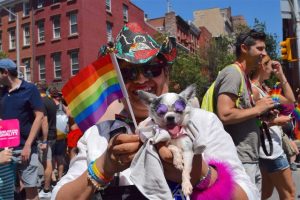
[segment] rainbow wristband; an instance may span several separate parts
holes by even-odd
[[[97,178],[106,183],[108,183],[114,178],[109,178],[105,177],[105,175],[99,171],[99,170],[96,165],[96,163],[97,162],[93,161],[89,164],[89,167],[88,167],[92,174],[94,174]]]

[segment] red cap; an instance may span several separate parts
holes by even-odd
[[[77,143],[79,139],[80,139],[83,134],[80,129],[77,129],[70,131],[67,136],[67,146],[71,148],[76,147],[77,147]]]

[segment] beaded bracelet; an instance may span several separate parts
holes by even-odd
[[[88,170],[87,176],[88,178],[96,189],[98,192],[98,190],[102,190],[106,188],[109,185],[112,178],[106,178],[98,169],[95,163],[95,161],[93,161],[89,164],[87,172]]]
[[[208,170],[205,176],[202,177],[199,181],[196,186],[197,189],[201,191],[207,189],[210,183],[211,179],[211,166],[208,166]]]

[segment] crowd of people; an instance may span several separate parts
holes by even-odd
[[[48,86],[44,83],[32,84],[18,78],[16,64],[9,59],[0,59],[0,83],[5,87],[1,99],[1,119],[18,119],[20,123],[21,144],[15,148],[7,148],[0,151],[0,199],[13,199],[18,197],[29,199],[50,198],[54,200],[79,199],[186,199],[181,189],[182,176],[180,171],[173,166],[173,155],[165,141],[153,144],[142,141],[142,131],[138,135],[130,114],[128,104],[122,100],[122,109],[114,109],[113,119],[106,117],[83,133],[72,120],[70,112],[57,88]],[[191,116],[187,130],[193,133],[194,156],[189,177],[193,187],[191,199],[229,199],[246,200],[269,199],[275,187],[281,199],[294,199],[296,191],[290,166],[293,163],[282,147],[282,136],[284,132],[291,135],[295,127],[290,128],[289,134],[286,129],[294,122],[291,114],[297,101],[278,61],[271,60],[266,51],[266,35],[262,32],[251,30],[236,36],[236,62],[224,68],[216,78],[213,98],[215,114],[198,108],[200,103],[184,102],[192,107]],[[168,92],[169,78],[173,63],[176,58],[176,43],[174,38],[168,37],[161,46],[136,23],[128,23],[122,29],[113,44],[98,55],[103,56],[110,50],[115,52],[136,121],[140,124],[138,130],[144,130],[145,122],[150,121],[148,109],[138,96],[136,90],[144,90],[159,96]],[[271,94],[272,89],[264,83],[273,73],[278,81],[277,86],[283,91],[276,101]],[[62,111],[69,118],[68,129],[63,133],[57,130],[57,114]],[[39,187],[38,174],[39,162],[44,167],[43,184]],[[146,148],[155,157],[159,158],[158,163],[141,151]],[[143,168],[136,159],[137,153],[144,162]],[[110,107],[106,112],[113,113]],[[160,131],[153,127],[152,131]],[[283,112],[284,108],[289,112]]]

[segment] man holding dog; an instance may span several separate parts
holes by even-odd
[[[101,190],[102,199],[147,199],[133,184],[129,177],[131,173],[129,167],[134,157],[142,145],[139,135],[127,133],[133,133],[129,117],[127,105],[114,121],[107,121],[93,126],[86,131],[78,143],[79,153],[72,161],[68,173],[61,180],[54,189],[52,199],[90,199],[97,189]],[[197,138],[202,141],[206,148],[202,154],[194,155],[191,177],[191,182],[194,187],[193,198],[208,192],[211,199],[257,199],[257,190],[250,180],[236,154],[234,145],[229,135],[225,132],[221,123],[215,115],[202,110],[197,109],[194,120],[195,130],[199,130],[201,137]],[[148,117],[148,110],[139,97],[136,91],[143,90],[159,96],[164,93],[167,87],[171,66],[176,56],[175,42],[174,38],[170,38],[161,46],[137,24],[129,23],[123,27],[116,40],[116,54],[121,71],[132,106],[135,117],[139,123]],[[155,148],[162,161],[164,175],[171,185],[170,189],[173,194],[173,199],[184,199],[184,196],[176,196],[176,188],[180,188],[181,174],[173,165],[173,155],[164,143],[159,143]],[[222,161],[225,157],[231,169],[223,172],[229,176],[226,180],[222,178],[222,170],[216,166],[212,167],[210,158]],[[117,179],[113,180],[114,174],[120,174]],[[150,192],[159,193],[159,189]],[[141,173],[141,180],[143,175],[148,176]],[[226,184],[229,179],[230,184]]]
[[[247,173],[250,177],[252,182],[256,184],[258,189],[261,190],[261,176],[258,161],[259,163],[259,144],[260,130],[256,122],[258,116],[273,108],[274,104],[270,96],[265,97],[254,103],[252,96],[251,81],[250,83],[249,75],[252,70],[256,68],[266,54],[265,45],[266,34],[255,30],[250,30],[249,32],[240,34],[236,40],[236,55],[237,59],[234,64],[226,67],[220,72],[216,80],[214,94],[214,106],[218,116],[223,123],[225,129],[231,136],[236,146],[239,157]],[[241,84],[244,86],[240,93]]]

